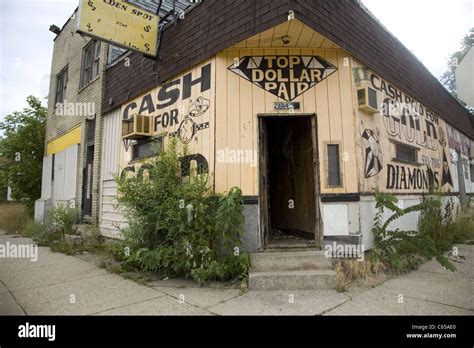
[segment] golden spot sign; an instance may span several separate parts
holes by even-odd
[[[317,56],[245,56],[235,61],[228,69],[265,90],[287,101],[291,101],[335,72],[338,69],[333,65],[321,57]]]
[[[79,6],[79,10],[78,31],[82,33],[127,49],[138,51],[151,56],[156,56],[159,16],[143,10],[124,1],[120,0],[81,0]]]

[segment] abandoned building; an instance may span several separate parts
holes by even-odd
[[[463,204],[474,191],[474,133],[467,112],[426,68],[357,1],[290,0],[234,1],[206,0],[182,9],[183,15],[164,22],[158,58],[152,59],[136,52],[123,52],[112,63],[101,65],[98,79],[103,86],[95,127],[89,127],[83,120],[75,138],[77,167],[64,167],[77,172],[76,186],[68,197],[81,206],[84,177],[89,171],[89,141],[94,150],[92,197],[98,212],[92,215],[106,238],[120,238],[119,227],[127,223],[114,202],[118,190],[113,175],[139,172],[142,161],[154,156],[174,138],[187,145],[191,156],[186,159],[192,166],[206,170],[211,175],[214,192],[224,192],[238,185],[244,194],[245,229],[244,244],[246,250],[255,252],[271,248],[322,248],[325,243],[336,241],[360,245],[367,251],[373,244],[371,232],[375,210],[375,190],[396,194],[404,207],[419,203],[422,194],[431,188]],[[51,174],[59,163],[58,154],[52,164],[48,156],[64,149],[64,145],[54,150],[59,137],[67,137],[71,129],[48,120],[48,142],[43,182],[49,188]],[[417,219],[407,215],[396,222],[397,228],[416,229]],[[54,196],[46,189],[44,199],[51,197],[58,201],[55,173]],[[51,95],[57,92],[60,77],[51,82]],[[53,61],[53,75],[63,69]]]
[[[335,236],[371,247],[371,231],[374,212],[374,189],[396,193],[405,207],[419,202],[420,195],[432,186],[458,200],[461,192],[473,192],[470,166],[471,148],[473,134],[467,113],[415,57],[389,33],[356,1],[205,1],[188,11],[182,20],[166,28],[158,62],[132,53],[106,71],[106,85],[102,108],[104,121],[101,184],[101,227],[104,235],[115,236],[117,223],[124,220],[111,204],[116,191],[112,174],[124,171],[138,171],[141,158],[149,156],[152,142],[166,145],[172,136],[188,146],[195,166],[208,168],[216,192],[224,192],[235,186],[241,187],[245,198],[246,231],[245,246],[252,251],[279,243],[310,243],[318,246]],[[416,219],[409,217],[399,222],[405,228],[416,228]],[[146,122],[148,129],[145,138],[138,128],[140,122]]]

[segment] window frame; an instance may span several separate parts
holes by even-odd
[[[325,180],[326,188],[344,188],[343,179],[343,174],[342,151],[342,146],[340,142],[324,142],[325,164]],[[329,154],[330,156],[329,147],[331,146],[337,146],[338,152],[337,150],[338,160],[337,162],[339,167],[338,170],[339,173],[338,178],[338,184],[334,185],[330,183],[331,178],[330,167]]]
[[[84,46],[82,54],[81,70],[80,79],[80,84],[79,88],[82,89],[86,87],[96,79],[99,74],[100,64],[100,52],[101,46],[100,41],[93,39],[95,40],[91,40]]]
[[[392,160],[396,162],[419,166],[421,165],[419,161],[419,151],[420,149],[414,146],[397,141],[393,140],[391,140],[394,146],[395,152],[394,150],[395,155]],[[399,155],[398,147],[400,146],[401,147],[405,147],[406,149],[413,150],[414,152],[415,157],[414,161],[408,160],[403,158],[399,158],[398,153]]]
[[[471,183],[474,183],[474,158],[471,158],[469,161],[470,169]]]
[[[58,104],[59,103],[63,103],[66,91],[68,79],[68,65],[66,65],[56,76],[55,97],[55,101],[54,105]],[[59,93],[60,82],[61,82],[61,93]],[[60,94],[61,98],[59,101],[59,95]]]
[[[164,148],[164,136],[160,135],[161,136],[157,136],[149,138],[140,139],[135,142],[132,146],[131,153],[132,151],[131,157],[132,157],[130,162],[132,163],[141,161],[146,159],[151,158],[158,156]],[[142,156],[136,156],[136,147],[142,145],[147,145],[151,143],[155,143],[156,145],[160,144],[160,148],[159,151],[153,153],[148,155]]]

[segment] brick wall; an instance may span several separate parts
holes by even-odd
[[[97,220],[99,208],[98,204],[100,173],[101,139],[102,125],[101,113],[102,100],[105,84],[105,67],[107,60],[108,45],[102,42],[100,52],[100,62],[99,75],[89,84],[81,89],[80,83],[83,49],[91,39],[76,33],[76,17],[74,14],[62,29],[61,33],[55,39],[53,52],[48,103],[48,118],[46,128],[46,143],[66,133],[80,124],[82,129],[78,160],[78,169],[76,185],[76,206],[79,213],[81,209],[83,173],[82,169],[85,165],[86,136],[85,132],[87,119],[83,116],[59,116],[54,114],[55,104],[56,78],[66,65],[68,66],[68,80],[64,98],[68,103],[87,102],[94,103],[96,122],[93,174],[92,193],[94,197],[92,207],[92,218]]]

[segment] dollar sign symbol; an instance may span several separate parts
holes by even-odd
[[[145,46],[144,44],[146,51],[150,51],[150,48],[148,43],[145,43]]]
[[[89,23],[87,24],[88,32],[92,32],[93,31],[91,27],[91,24]]]
[[[151,27],[152,26],[148,25],[144,27],[145,32],[149,32],[151,28]]]
[[[96,10],[96,6],[95,8],[93,1],[88,1],[88,6],[90,6],[92,11],[95,11]]]

